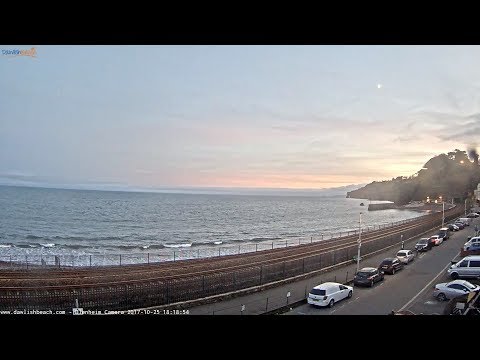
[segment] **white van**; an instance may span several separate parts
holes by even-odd
[[[468,240],[464,245],[463,250],[467,251],[470,250],[475,250],[479,249],[480,245],[480,236],[476,236],[478,237],[473,237]]]
[[[454,264],[449,268],[447,272],[453,279],[462,278],[480,278],[480,255],[475,255],[471,256],[467,256],[458,262]]]

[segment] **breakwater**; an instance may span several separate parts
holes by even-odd
[[[369,204],[368,207],[368,211],[372,211],[390,209],[397,209],[397,205],[394,204],[396,203],[382,203],[378,204]]]

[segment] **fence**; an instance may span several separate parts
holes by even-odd
[[[345,230],[338,233],[327,233],[314,237],[291,240],[283,240],[268,242],[261,242],[254,244],[233,245],[231,246],[192,249],[164,250],[164,252],[131,253],[74,255],[51,254],[47,253],[34,255],[0,255],[0,268],[29,268],[41,266],[70,267],[89,267],[112,266],[121,266],[139,264],[146,264],[163,262],[218,257],[232,255],[236,255],[269,250],[317,242],[325,240],[336,239],[353,235],[358,236],[360,230]],[[400,225],[407,225],[428,217],[432,215],[425,215],[401,221],[363,227],[362,234],[366,234],[380,230],[385,230]],[[447,214],[453,210],[449,209],[444,212]]]
[[[100,285],[87,285],[52,287],[40,289],[25,288],[17,289],[10,289],[0,288],[0,309],[4,310],[25,309],[42,310],[46,309],[57,310],[67,310],[72,308],[77,300],[82,308],[92,310],[120,310],[150,307],[182,302],[240,290],[290,278],[322,269],[351,260],[357,252],[357,245],[352,245],[347,247],[288,261],[259,265],[239,269],[234,271],[204,275],[195,275],[184,278],[166,280],[144,281],[130,281],[122,284]],[[441,225],[442,221],[441,214],[432,214],[428,221],[410,229],[397,233],[389,234],[372,241],[362,242],[362,254],[369,254],[398,242],[400,233],[407,239]],[[450,220],[463,213],[462,209],[453,209],[446,214],[445,221]]]
[[[273,296],[269,296],[259,299],[241,303],[242,304],[222,307],[216,307],[210,310],[189,313],[196,315],[257,315],[276,312],[284,308],[292,306],[296,303],[303,301],[307,298],[308,292],[311,288],[310,286],[306,285],[303,289],[295,289],[295,287],[290,288],[281,295]],[[328,282],[326,281],[338,282],[346,284],[353,281],[354,273],[346,271],[344,276],[335,276],[327,277],[318,281],[318,283]]]

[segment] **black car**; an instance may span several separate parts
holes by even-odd
[[[403,269],[403,264],[396,258],[385,258],[382,262],[378,268],[380,272],[381,271],[385,273],[388,273],[393,275],[396,271]]]
[[[354,285],[363,285],[373,287],[374,283],[381,281],[384,279],[384,273],[376,268],[370,267],[366,267],[357,272],[354,278]]]
[[[447,229],[449,228],[441,228],[437,235],[443,239],[443,241],[445,241],[449,239],[450,235],[450,230]]]
[[[434,245],[434,241],[432,239],[428,238],[421,238],[417,243],[415,246],[415,250],[416,250],[419,252],[425,252],[432,249]]]
[[[445,227],[449,228],[450,231],[456,231],[460,230],[459,227],[453,224],[449,224]]]

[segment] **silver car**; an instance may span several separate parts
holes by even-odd
[[[413,251],[409,250],[402,250],[397,252],[396,256],[400,262],[404,263],[402,264],[407,264],[414,260],[415,255]]]
[[[467,294],[473,291],[479,290],[480,286],[474,285],[467,281],[463,280],[455,280],[448,283],[441,283],[436,285],[433,294],[438,300],[443,301]]]

